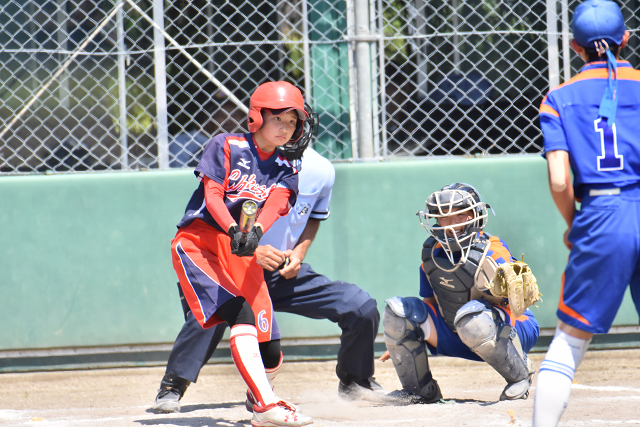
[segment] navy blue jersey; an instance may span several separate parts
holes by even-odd
[[[498,266],[506,262],[510,262],[515,260],[512,256],[506,243],[500,238],[496,236],[491,236],[489,239],[490,246],[486,256],[493,259]],[[429,298],[434,297],[434,291],[427,277],[422,264],[420,266],[420,288],[419,295],[423,298]],[[434,254],[442,253],[444,250],[438,245]]]
[[[234,220],[239,223],[242,204],[247,200],[254,200],[260,209],[268,197],[276,187],[283,187],[292,190],[293,194],[289,201],[290,207],[295,204],[298,191],[298,178],[297,171],[277,150],[266,160],[260,160],[252,135],[253,134],[220,134],[214,137],[205,147],[200,161],[194,172],[197,178],[202,180],[205,176],[221,184],[225,192],[224,202]],[[206,208],[204,193],[204,183],[200,182],[187,205],[184,216],[178,224],[178,228],[186,226],[196,219],[200,219],[219,230],[226,233],[216,222]]]
[[[568,151],[572,170],[574,174],[574,188],[577,199],[583,197],[583,186],[603,185],[620,187],[640,181],[640,133],[637,128],[640,115],[640,71],[634,70],[627,61],[617,61],[617,71],[618,89],[616,95],[618,100],[615,124],[609,128],[605,119],[601,119],[598,113],[603,94],[608,83],[608,72],[606,62],[600,61],[586,64],[578,75],[561,85],[551,90],[542,102],[540,109],[540,121],[544,137],[544,152],[559,150]]]

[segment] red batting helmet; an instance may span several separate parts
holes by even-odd
[[[272,110],[272,114],[278,115],[291,110],[296,110],[299,118],[298,125],[290,142],[295,142],[303,135],[303,122],[308,118],[308,114],[305,110],[305,105],[303,96],[299,89],[287,82],[281,81],[275,82],[268,82],[261,85],[254,91],[250,99],[250,106],[248,122],[248,128],[249,132],[253,133],[259,130],[263,123],[261,111],[264,108]]]

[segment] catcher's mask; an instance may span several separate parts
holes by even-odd
[[[488,216],[487,210],[492,208],[482,201],[480,195],[473,186],[463,183],[452,183],[431,194],[426,201],[426,209],[417,213],[421,223],[425,230],[437,240],[444,250],[452,265],[461,265],[466,262],[471,247],[486,224]],[[440,224],[441,218],[456,216],[467,212],[471,218],[463,222],[446,226]],[[455,261],[454,253],[460,253],[459,260]]]
[[[279,115],[295,109],[298,115],[298,119],[295,132],[288,143],[294,143],[301,139],[305,130],[304,122],[309,118],[309,114],[305,109],[305,103],[302,94],[298,88],[287,82],[282,81],[262,83],[253,93],[250,99],[250,105],[248,121],[248,128],[249,132],[253,133],[259,130],[263,124],[262,109],[269,109],[273,115]]]

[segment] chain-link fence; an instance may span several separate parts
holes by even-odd
[[[538,106],[547,89],[575,74],[582,64],[569,50],[571,12],[576,4],[565,0],[479,1],[447,0],[295,0],[159,1],[10,0],[0,4],[0,172],[6,174],[42,172],[160,169],[194,167],[204,144],[217,132],[245,132],[246,107],[254,87],[268,80],[287,80],[297,85],[320,117],[320,131],[314,148],[331,160],[371,157],[388,158],[418,156],[540,154],[542,141],[536,121]],[[637,28],[638,1],[627,1],[622,4],[628,28]],[[638,41],[634,34],[623,56],[638,66]]]
[[[532,0],[509,1],[415,0],[411,3],[394,0],[383,3],[382,9],[385,52],[380,61],[384,66],[381,80],[385,89],[381,94],[382,124],[381,156],[422,156],[457,155],[472,156],[541,153],[543,144],[537,121],[538,107],[549,88],[567,80],[578,72],[584,62],[569,48],[571,13],[579,2]],[[628,29],[638,28],[637,13],[640,6],[636,0],[621,3]],[[637,37],[632,37],[628,48],[623,51],[623,56],[636,66],[639,62]]]

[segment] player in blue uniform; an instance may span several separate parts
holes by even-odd
[[[271,303],[261,268],[254,253],[262,236],[279,217],[287,214],[290,206],[295,204],[298,188],[297,170],[277,148],[301,139],[305,128],[304,123],[308,118],[301,92],[291,84],[284,82],[269,82],[258,87],[250,97],[249,134],[219,134],[206,145],[194,173],[201,182],[190,199],[171,246],[173,265],[179,279],[181,290],[192,314],[201,327],[206,329],[224,321],[231,326],[230,347],[234,362],[254,398],[252,426],[301,426],[312,422],[311,418],[303,415],[292,405],[278,398],[272,390],[265,369],[278,369],[282,359],[278,329],[273,317]],[[247,200],[255,201],[259,210],[254,225],[246,234],[239,227],[242,205]]]
[[[263,268],[274,310],[298,314],[309,318],[328,319],[338,324],[342,330],[341,341],[336,372],[340,380],[339,393],[346,397],[357,397],[364,391],[382,390],[372,377],[374,373],[374,343],[379,323],[379,315],[376,300],[356,285],[340,281],[333,281],[315,271],[307,264],[302,262],[316,234],[321,222],[329,217],[329,204],[336,174],[331,163],[308,146],[313,132],[309,132],[294,144],[285,146],[287,157],[291,159],[299,158],[304,151],[299,174],[299,192],[296,204],[287,216],[277,220],[261,240],[256,252],[258,262]],[[155,412],[176,412],[180,410],[179,402],[191,381],[195,382],[202,367],[210,358],[221,339],[226,325],[221,324],[214,328],[203,330],[187,307],[185,311],[185,323],[176,340],[153,408]],[[273,382],[278,366],[267,370],[268,378]],[[252,394],[247,392],[247,402],[254,400]],[[283,266],[286,257],[288,264]]]
[[[476,190],[468,184],[453,183],[430,195],[426,203],[426,210],[419,212],[422,224],[431,236],[424,242],[420,272],[420,299],[415,297],[395,297],[388,300],[383,316],[383,327],[387,352],[381,357],[382,362],[391,358],[404,390],[389,395],[410,403],[430,403],[439,401],[442,397],[440,389],[429,368],[427,349],[433,354],[488,362],[508,383],[499,400],[526,399],[535,370],[526,353],[536,344],[539,334],[538,324],[530,309],[514,319],[506,299],[495,297],[488,292],[490,282],[498,266],[513,259],[506,244],[499,238],[483,231],[487,217],[487,207]]]
[[[640,146],[640,133],[637,126],[640,115],[640,72],[633,69],[629,63],[619,59],[620,50],[626,45],[629,37],[620,8],[612,1],[592,0],[581,3],[575,10],[572,21],[573,39],[570,46],[587,62],[578,75],[550,91],[540,106],[540,121],[544,137],[544,150],[548,164],[551,193],[558,208],[568,225],[564,242],[571,250],[564,276],[557,313],[559,320],[555,335],[540,369],[536,385],[533,420],[533,427],[552,427],[557,425],[569,400],[574,375],[584,356],[594,333],[606,333],[611,326],[629,283],[636,308],[640,309]],[[582,201],[580,210],[576,211],[575,199]],[[570,172],[575,176],[571,183]]]

